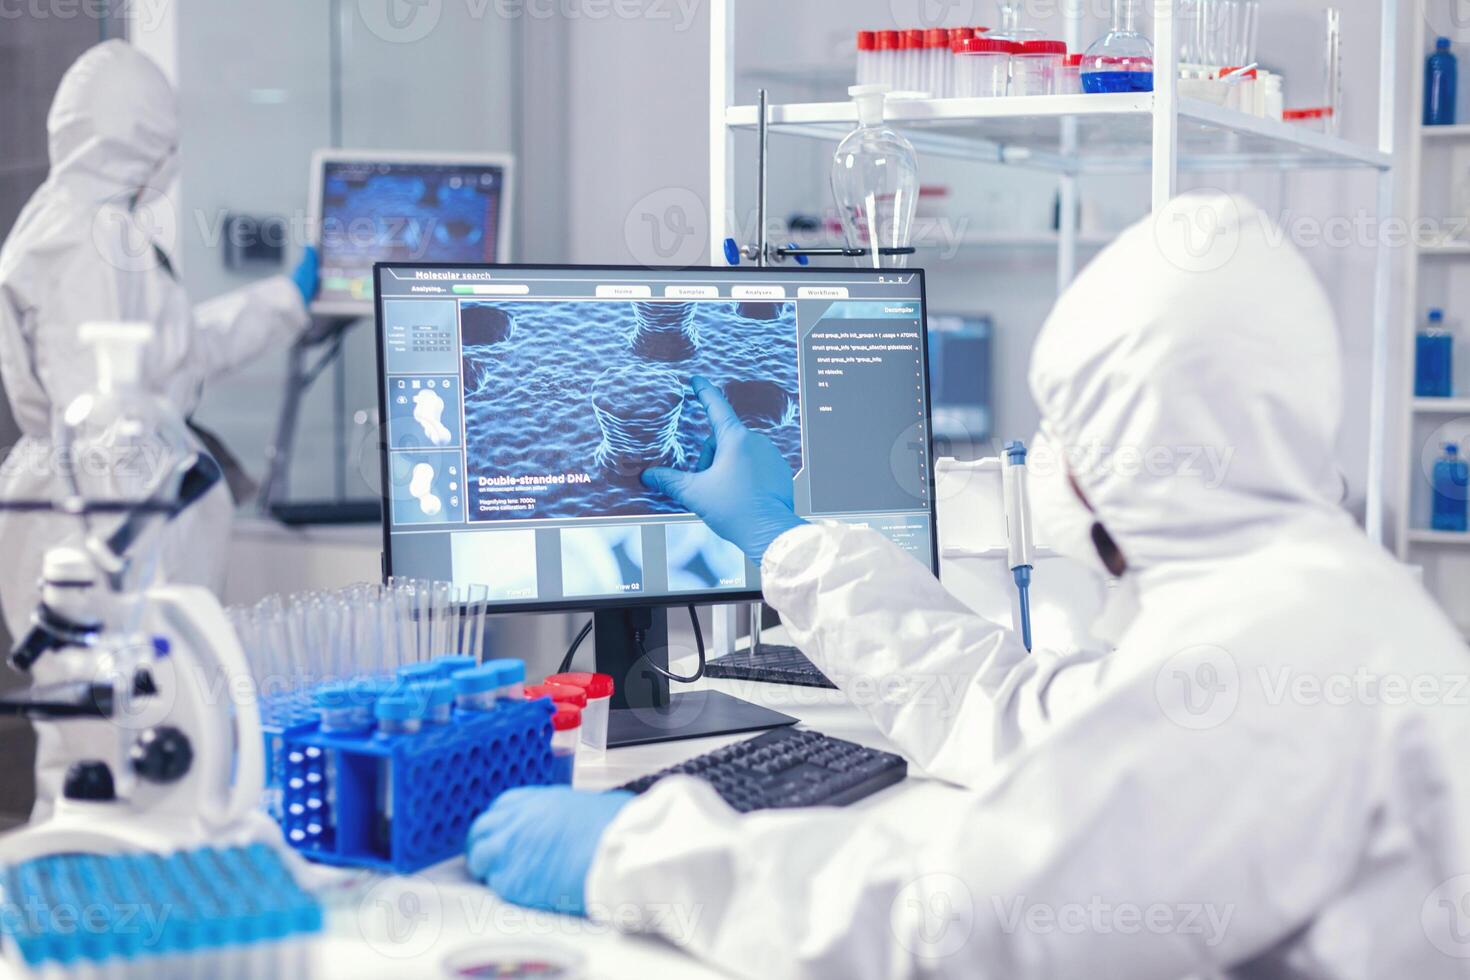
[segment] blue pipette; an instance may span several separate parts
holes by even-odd
[[[1032,647],[1029,595],[1029,590],[1034,563],[1031,518],[1027,486],[1026,449],[1022,441],[1010,441],[1004,446],[1003,493],[1008,543],[1008,561],[1018,590],[1020,630],[1024,646],[1029,652]]]

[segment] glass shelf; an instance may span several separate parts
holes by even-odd
[[[885,119],[909,138],[920,154],[1002,163],[1072,174],[1147,173],[1152,165],[1153,92],[1116,94],[891,101]],[[1258,169],[1390,169],[1391,157],[1372,148],[1290,124],[1258,117],[1196,99],[1179,99],[1180,168],[1195,171]],[[772,105],[769,132],[838,141],[857,123],[855,107],[846,101]],[[758,111],[752,105],[728,107],[725,124],[732,129],[755,129]]]

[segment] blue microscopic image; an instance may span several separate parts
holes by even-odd
[[[672,501],[643,487],[638,475],[651,465],[693,468],[711,429],[704,410],[688,389],[691,376],[700,374],[721,389],[746,425],[769,436],[797,472],[801,466],[801,448],[796,311],[793,302],[565,301],[540,302],[463,301],[460,308],[469,520],[561,519],[594,516],[642,516],[682,513]]]
[[[408,172],[369,173],[354,165],[331,168],[324,182],[322,210],[322,241],[324,261],[349,267],[370,267],[374,261],[425,261],[470,262],[494,261],[500,183],[475,170],[462,171],[431,168]]]
[[[640,527],[634,526],[601,526],[567,527],[560,531],[563,595],[567,597],[634,594],[643,591],[643,558]]]
[[[746,584],[746,558],[738,547],[721,538],[703,523],[665,525],[668,584],[670,591],[702,591],[721,588],[742,589]]]
[[[453,534],[451,540],[453,579],[458,582],[469,582],[487,586],[490,600],[532,599],[538,596],[536,534],[533,529],[462,532]]]

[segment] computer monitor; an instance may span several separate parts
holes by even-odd
[[[993,325],[989,316],[931,314],[928,319],[930,373],[932,381],[932,425],[937,455],[969,459],[988,452],[993,425],[991,372]]]
[[[510,245],[513,158],[505,154],[459,154],[435,152],[332,150],[319,150],[312,157],[309,185],[308,227],[320,256],[321,284],[311,312],[324,315],[369,316],[373,310],[373,264],[378,261],[487,263],[508,261]]]
[[[872,527],[936,574],[938,563],[929,412],[923,272],[915,270],[581,267],[383,263],[376,267],[380,408],[386,427],[382,455],[385,573],[487,586],[492,611],[594,610],[598,664],[621,685],[615,708],[668,704],[667,686],[635,669],[639,655],[659,648],[665,606],[756,600],[761,571],[737,549],[669,499],[643,486],[638,475],[649,465],[693,468],[711,427],[688,387],[693,375],[717,385],[746,424],[770,437],[792,466],[797,514],[809,519]]]

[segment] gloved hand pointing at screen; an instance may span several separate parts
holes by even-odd
[[[807,523],[794,513],[792,471],[789,463],[770,439],[745,427],[722,393],[703,377],[692,377],[691,388],[709,416],[713,431],[693,472],[658,466],[644,471],[641,479],[646,486],[663,493],[704,520],[718,534],[738,547],[758,565],[770,544],[785,531]]]

